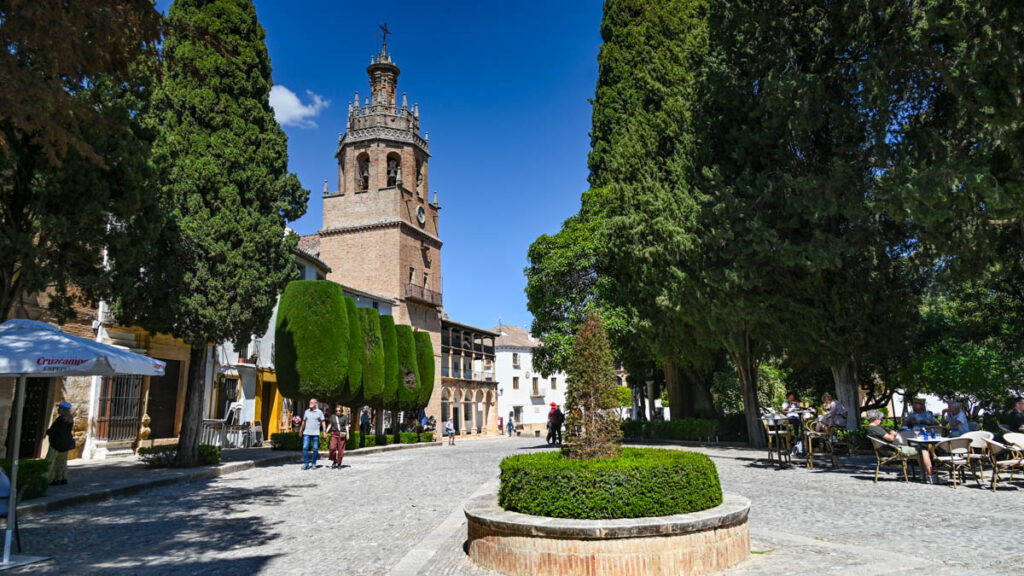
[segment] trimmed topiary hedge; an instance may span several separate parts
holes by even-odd
[[[704,454],[675,450],[624,448],[620,457],[587,460],[564,458],[559,452],[546,452],[511,456],[501,462],[499,504],[506,510],[539,516],[580,519],[603,519],[653,517],[695,512],[722,504],[722,491],[717,470],[713,462]]]
[[[382,348],[384,359],[384,370],[381,397],[381,407],[392,410],[397,404],[397,390],[400,379],[400,373],[396,327],[393,316],[389,315],[379,315]]]
[[[672,440],[706,442],[709,438],[714,441],[720,434],[720,424],[717,420],[694,418],[685,418],[677,420],[648,422],[650,421],[627,420],[622,422],[623,437],[627,439],[637,439],[650,438]]]
[[[164,468],[173,467],[178,449],[178,444],[171,444],[148,447],[138,447],[137,456],[147,466],[153,468]],[[201,444],[198,446],[199,460],[203,465],[215,465],[221,463],[221,448],[217,446]]]
[[[398,410],[416,410],[419,398],[419,372],[415,341],[412,328],[407,325],[395,325],[399,371],[397,390]]]
[[[348,345],[350,335],[348,313],[342,287],[337,283],[313,280],[289,282],[280,298],[275,329],[275,366],[279,390],[285,398],[337,398],[345,392],[348,382],[350,351]]]
[[[371,406],[380,406],[384,386],[383,382],[384,374],[384,352],[381,334],[379,314],[377,310],[372,308],[359,308],[358,311],[363,340],[362,361],[362,384],[358,401],[359,403]],[[359,413],[353,411],[354,416]]]
[[[46,496],[50,483],[50,462],[44,459],[19,459],[18,489],[24,488],[23,498],[26,500]],[[9,479],[11,473],[11,459],[0,459],[0,465]]]
[[[417,363],[419,371],[419,380],[420,384],[417,404],[416,408],[420,409],[424,408],[428,405],[434,387],[435,367],[435,360],[433,344],[429,332],[418,331],[413,334],[415,340]]]
[[[364,334],[360,323],[361,317],[354,299],[346,296],[345,303],[348,320],[349,333],[347,342],[349,351],[347,385],[344,393],[340,400],[345,404],[361,397],[361,392],[363,377]]]

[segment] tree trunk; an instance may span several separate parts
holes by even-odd
[[[847,422],[847,429],[855,430],[859,427],[861,409],[860,404],[856,362],[852,357],[840,362],[833,364],[831,368],[836,388],[837,398],[847,409],[848,413]]]
[[[717,417],[710,388],[713,371],[709,370],[702,371],[691,367],[681,369],[680,374],[683,385],[683,395],[687,410],[688,417],[713,418]]]
[[[684,398],[685,394],[683,388],[684,384],[678,361],[671,358],[666,358],[664,368],[665,385],[668,392],[669,400],[670,420],[678,420],[692,416],[692,406],[688,405]]]
[[[193,345],[190,350],[189,368],[184,407],[179,436],[178,449],[174,465],[178,467],[193,467],[199,465],[199,458],[198,447],[201,430],[203,401],[207,356],[207,345],[198,346]]]
[[[653,422],[655,419],[656,408],[655,403],[655,383],[653,379],[648,381],[646,386],[647,392],[648,421]]]
[[[744,348],[738,352],[730,354],[738,373],[742,389],[745,418],[749,443],[753,448],[766,448],[766,441],[760,419],[761,418],[757,392],[758,386],[758,374],[759,360],[751,353],[749,342],[745,342]]]
[[[378,436],[384,434],[384,408],[382,407],[375,410],[375,420],[374,433]]]

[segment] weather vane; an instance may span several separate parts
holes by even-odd
[[[386,46],[387,34],[391,34],[387,27],[387,23],[379,25],[379,29],[380,29],[383,40],[383,52],[386,53],[387,51]]]

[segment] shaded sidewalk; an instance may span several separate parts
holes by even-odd
[[[302,463],[302,452],[280,451],[268,448],[235,448],[222,450],[222,462],[215,466],[203,466],[187,469],[165,468],[148,468],[135,456],[116,457],[104,460],[73,460],[68,463],[68,485],[50,486],[47,496],[25,501],[18,507],[19,517],[33,517],[51,511],[87,502],[96,502],[135,493],[152,488],[173,484],[206,480],[259,467]],[[411,444],[398,444],[379,447],[369,447],[345,451],[346,458],[393,451],[441,446],[439,442]],[[321,451],[321,461],[327,461],[327,452]]]

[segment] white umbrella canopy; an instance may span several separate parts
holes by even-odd
[[[165,366],[164,362],[115,347],[65,333],[55,326],[43,322],[20,319],[14,319],[0,324],[0,376],[107,376],[123,374],[152,375],[163,375]]]
[[[18,461],[20,445],[21,418],[24,405],[24,388],[28,376],[64,377],[69,376],[109,376],[122,374],[160,376],[164,374],[164,362],[112,346],[64,333],[55,326],[43,322],[21,319],[13,319],[0,324],[0,376],[18,376],[15,393],[12,453],[11,460],[10,495],[8,503],[8,519],[4,542],[3,562],[0,566],[10,565],[11,529],[15,525]]]

